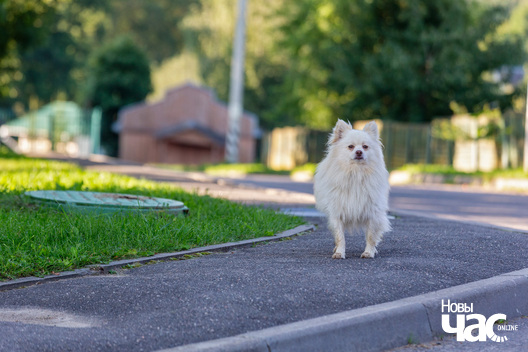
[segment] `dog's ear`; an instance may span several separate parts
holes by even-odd
[[[376,121],[371,121],[364,126],[363,131],[367,133],[372,136],[375,140],[378,140],[379,138],[379,131],[376,123],[374,122]]]
[[[352,126],[348,123],[347,123],[340,119],[339,118],[334,128],[329,140],[329,144],[331,144],[335,143],[341,139],[346,131],[351,130],[352,130]]]

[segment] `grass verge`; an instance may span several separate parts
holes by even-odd
[[[232,177],[243,176],[249,174],[267,174],[288,175],[290,171],[279,171],[273,170],[260,163],[245,163],[231,164],[224,163],[220,164],[189,165],[167,164],[157,164],[154,166],[177,171],[187,171],[203,172],[212,176],[217,176]]]
[[[153,255],[157,253],[183,250],[201,246],[272,235],[304,223],[301,218],[280,214],[268,209],[244,206],[224,200],[189,193],[171,185],[114,174],[85,171],[73,164],[20,157],[0,148],[0,225],[0,281],[29,276],[40,276],[83,267],[90,264],[105,263],[115,260]],[[142,215],[131,213],[127,215],[68,214],[32,202],[22,194],[28,190],[53,190],[57,189],[125,193],[181,200],[190,208],[190,215],[175,217],[160,213]]]
[[[525,173],[522,168],[500,170],[500,169],[488,172],[477,171],[475,172],[464,172],[455,170],[452,166],[446,165],[424,164],[408,164],[395,170],[404,171],[414,174],[431,174],[449,176],[462,176],[477,177],[486,182],[498,178],[512,178],[523,179],[528,178],[528,173]]]

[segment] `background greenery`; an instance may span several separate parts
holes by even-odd
[[[485,181],[490,181],[496,178],[503,178],[524,179],[528,178],[528,174],[521,168],[517,168],[502,170],[496,170],[488,172],[479,171],[471,172],[464,172],[456,170],[450,165],[420,164],[407,164],[395,170],[401,171],[405,171],[411,174],[431,174],[449,176],[468,176],[481,178]]]
[[[284,125],[301,124],[320,129],[328,129],[338,117],[353,120],[379,117],[404,121],[428,121],[435,117],[451,114],[450,103],[454,102],[476,113],[487,103],[506,109],[512,105],[512,100],[524,94],[518,88],[495,81],[491,74],[501,68],[507,81],[508,67],[525,63],[528,0],[294,0],[249,1],[246,60],[245,108],[256,113],[265,128]],[[149,99],[160,99],[167,88],[190,80],[213,87],[221,100],[227,100],[231,46],[236,14],[236,0],[82,0],[18,1],[0,0],[0,32],[5,33],[0,40],[0,106],[11,107],[20,112],[58,98],[73,99],[85,105],[99,103],[89,86],[93,83],[94,70],[92,57],[111,48],[116,39],[126,34],[148,61],[152,74],[153,92]],[[135,81],[149,87],[148,78],[139,78]],[[143,100],[146,89],[131,100]],[[111,112],[105,119],[114,118]]]
[[[112,129],[112,125],[118,120],[118,113],[121,108],[130,104],[144,100],[152,90],[149,62],[145,54],[136,46],[131,38],[126,35],[115,39],[94,52],[88,60],[88,76],[85,95],[88,100],[89,105],[101,107],[103,116],[101,130],[101,143],[107,155],[118,156],[118,136]]]
[[[287,171],[279,171],[273,170],[260,163],[222,163],[218,164],[187,165],[177,164],[159,164],[155,166],[178,171],[188,171],[203,172],[209,175],[215,176],[238,177],[250,174],[265,174],[286,175],[290,173]]]

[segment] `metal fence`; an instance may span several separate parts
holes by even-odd
[[[260,160],[270,168],[277,170],[290,170],[299,165],[310,163],[317,163],[324,157],[326,143],[328,138],[328,132],[312,130],[302,127],[284,127],[282,128],[276,128],[269,132],[265,133],[262,138],[262,142]]]
[[[384,146],[384,154],[386,165],[388,169],[394,169],[409,163],[416,164],[420,163],[429,164],[439,164],[448,165],[453,163],[453,141],[434,137],[433,126],[429,124],[403,123],[390,121],[381,123],[380,137]]]
[[[526,136],[525,135],[525,125],[526,121],[525,116],[521,113],[517,113],[510,111],[503,115],[504,127],[503,125],[500,136],[501,152],[501,167],[505,169],[509,167],[516,168],[523,166],[524,146]]]
[[[476,117],[467,115],[435,120],[431,123],[408,123],[380,120],[376,121],[380,130],[380,137],[384,146],[384,155],[387,168],[391,170],[406,164],[429,164],[452,165],[464,171],[485,170],[500,168],[518,167],[522,165],[524,140],[524,117],[521,113],[508,112],[500,116],[481,115]],[[316,131],[301,127],[285,127],[274,129],[263,136],[261,152],[261,160],[270,168],[280,170],[288,170],[305,163],[319,163],[324,156],[329,131]],[[360,129],[369,121],[357,121],[353,128]],[[482,130],[490,130],[489,134],[482,134]]]
[[[80,157],[84,157],[99,151],[101,120],[101,113],[99,109],[83,109],[74,103],[58,101],[47,105],[36,111],[32,111],[25,115],[12,119],[0,126],[0,135],[2,143],[15,150],[22,153],[45,153],[49,151],[54,151]]]

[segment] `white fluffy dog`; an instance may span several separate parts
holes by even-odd
[[[381,240],[384,233],[391,229],[387,214],[389,190],[388,175],[385,165],[377,126],[374,121],[368,122],[362,130],[354,130],[350,124],[339,119],[329,138],[327,154],[322,162],[318,164],[314,178],[314,193],[316,200],[316,208],[328,216],[328,225],[334,237],[335,243],[333,258],[338,259],[345,259],[345,230],[364,229],[366,238],[366,247],[360,258],[373,258],[377,252],[376,247]]]

